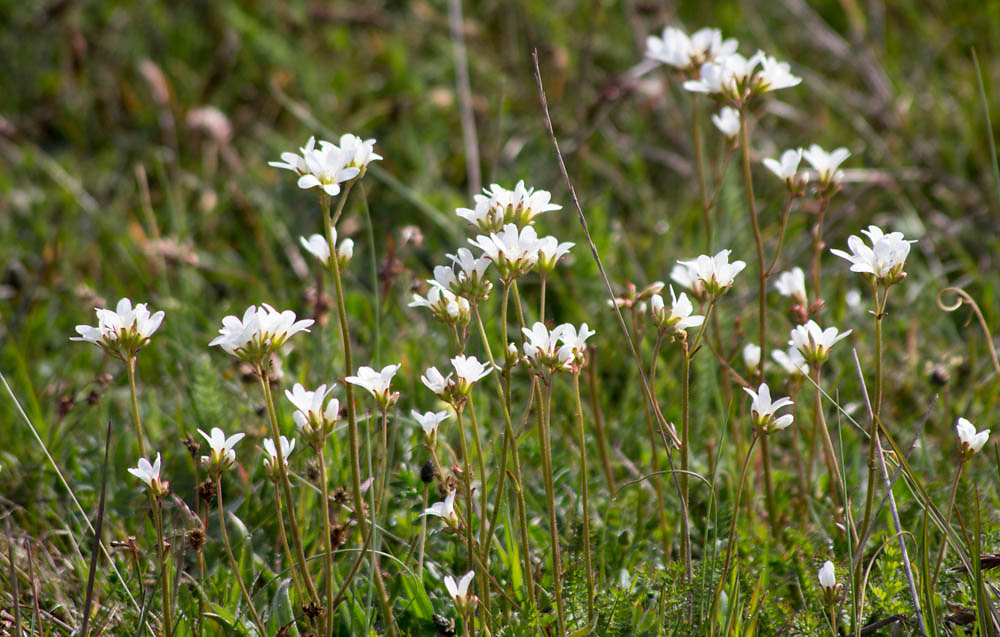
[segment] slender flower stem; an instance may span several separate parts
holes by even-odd
[[[740,111],[742,164],[747,197],[748,212],[754,236],[758,266],[758,316],[760,360],[766,362],[767,346],[766,301],[768,273],[765,258],[762,238],[756,208],[751,170],[749,132],[746,107]],[[767,510],[772,532],[777,537],[779,530],[779,523],[775,503],[774,492],[771,474],[769,447],[766,437],[761,440]]]
[[[339,263],[332,237],[333,224],[339,219],[354,182],[346,185],[339,201],[336,213],[331,219],[329,197],[321,196],[321,206],[324,213],[325,231],[331,254],[329,265],[336,290],[338,317],[345,363],[345,377],[354,374],[351,344],[350,330],[347,317],[343,286]],[[344,383],[345,395],[348,416],[349,446],[354,510],[362,537],[368,536],[368,522],[363,506],[363,499],[361,490],[360,453],[356,406],[353,395],[353,384]],[[378,560],[373,552],[371,558],[374,574],[375,584],[379,594],[379,600],[388,632],[391,637],[395,637],[396,631],[395,620],[380,569],[375,566]]]
[[[825,214],[829,206],[830,200],[830,196],[825,196],[820,202],[816,225],[813,230],[812,279],[814,302],[822,300],[821,287],[821,263],[822,251],[824,247],[823,238],[823,227]]]
[[[547,276],[541,274],[540,302],[539,321],[545,323],[546,291]],[[506,348],[506,343],[504,345]]]
[[[486,616],[490,616],[491,602],[489,592],[489,575],[488,568],[491,543],[490,539],[487,535],[488,530],[488,499],[486,467],[484,457],[478,423],[473,403],[470,396],[466,403],[469,409],[469,414],[472,426],[474,449],[477,457],[480,485],[480,537],[479,546],[481,553],[482,575],[481,582],[485,594],[482,601],[487,610]]]
[[[460,445],[464,467],[463,484],[467,510],[466,521],[466,535],[469,565],[468,567],[471,571],[475,567],[474,536],[474,531],[472,526],[473,506],[471,487],[472,473],[466,439],[465,429],[462,414],[462,409],[457,409],[456,414],[460,440]]]
[[[132,356],[126,362],[127,373],[129,382],[130,390],[132,414],[139,446],[141,457],[147,457],[144,441],[143,431],[139,412],[135,377],[136,357]]]
[[[224,546],[234,575],[237,581],[244,599],[250,611],[251,615],[260,635],[266,635],[267,633],[259,614],[246,587],[238,564],[233,554],[228,534],[224,510],[224,505],[222,491],[221,472],[216,476],[216,493],[220,525]]]
[[[610,460],[610,454],[608,450],[608,443],[603,421],[603,417],[599,403],[597,389],[596,354],[596,350],[591,349],[589,356],[589,364],[587,368],[587,379],[591,411],[593,412],[595,429],[602,466],[609,494],[616,494],[617,488],[614,473]]]
[[[157,496],[152,496],[155,527],[156,527],[157,549],[160,570],[163,611],[163,625],[164,635],[170,637],[173,633],[173,615],[171,605],[171,590],[163,528],[161,499]]]
[[[566,627],[562,589],[562,573],[559,534],[556,517],[551,449],[550,430],[552,378],[541,378],[537,391],[542,392],[541,384],[545,384],[544,402],[540,400],[537,409],[540,444],[542,453],[544,479],[549,520],[549,528],[551,544],[552,572],[553,584],[556,600],[558,627],[558,636],[566,637]]]
[[[737,491],[730,528],[726,555],[718,584],[713,598],[709,621],[714,625],[718,601],[720,596],[731,565],[736,539],[736,529],[742,492],[752,452],[759,437],[755,431],[749,446],[740,471],[740,476],[737,483]]]
[[[959,464],[952,486],[950,494],[948,507],[946,512],[945,527],[949,526],[951,521],[958,488],[965,464],[963,459]],[[947,532],[944,532],[939,550],[930,584],[929,590],[934,591],[936,585],[943,559],[947,546]]]
[[[710,205],[707,190],[706,174],[702,139],[700,110],[698,104],[697,94],[692,93],[691,97],[693,141],[701,205],[706,234],[706,249],[710,250],[712,242],[712,227],[710,211]]]
[[[318,449],[318,457],[320,474],[322,505],[324,545],[326,554],[324,558],[324,575],[326,590],[326,612],[324,616],[324,635],[330,635],[332,627],[334,590],[332,573],[333,553],[329,504],[329,491],[327,471],[325,459],[325,440],[323,440]],[[285,535],[282,530],[283,541]]]
[[[296,553],[301,575],[312,602],[319,604],[319,598],[309,572],[300,534],[288,476],[286,463],[280,443],[280,431],[266,369],[261,366],[257,370],[257,374],[264,393],[271,429],[272,438],[275,446],[278,477],[289,512],[289,521],[292,534],[292,540]]]
[[[302,589],[297,569],[295,568],[293,554],[288,543],[285,527],[283,508],[277,482],[272,482],[276,509],[279,526],[279,536],[285,557],[288,562],[289,570],[296,593],[297,599],[302,600]]]
[[[813,372],[815,385],[813,446],[818,435],[822,440],[824,448],[824,457],[826,461],[830,481],[831,491],[834,495],[834,500],[838,507],[842,504],[841,500],[840,487],[842,481],[836,454],[825,418],[824,411],[822,407],[821,368],[820,364],[816,364]]]
[[[682,340],[683,358],[682,381],[682,392],[681,473],[679,477],[681,483],[682,497],[681,506],[686,513],[683,517],[685,526],[681,533],[682,555],[684,560],[686,577],[689,583],[692,576],[692,571],[689,514],[689,483],[688,479],[689,461],[690,427],[690,373],[691,353],[688,342]]]
[[[522,557],[524,565],[524,576],[525,584],[532,607],[537,607],[534,589],[533,570],[531,561],[529,537],[527,527],[527,514],[523,486],[517,438],[514,432],[510,415],[508,396],[509,387],[505,390],[503,382],[498,374],[494,374],[498,396],[501,404],[505,427],[505,436],[510,442],[510,449],[512,456],[517,498],[518,514],[522,547]],[[496,369],[496,363],[477,304],[473,309],[485,352],[492,366]],[[506,471],[500,476],[498,489],[502,489]],[[506,314],[502,323],[503,334],[506,335]],[[503,308],[506,309],[506,297]],[[504,297],[508,296],[505,289]]]
[[[593,575],[590,539],[589,490],[589,476],[588,472],[586,439],[579,379],[581,370],[577,369],[573,374],[573,378],[578,426],[578,431],[581,459],[581,488],[583,515],[583,530],[585,565],[586,573],[585,579],[587,591],[588,611],[588,623],[593,621],[595,612],[594,587],[591,583]]]

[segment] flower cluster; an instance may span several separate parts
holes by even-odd
[[[702,64],[735,54],[739,42],[733,38],[723,39],[720,29],[703,28],[690,35],[675,27],[666,27],[661,36],[648,36],[646,42],[646,57],[670,66],[679,71],[695,72]]]
[[[293,419],[299,431],[304,435],[311,446],[322,445],[331,432],[334,425],[339,418],[340,404],[338,398],[327,398],[335,386],[323,384],[313,391],[306,390],[302,384],[296,383],[291,391],[285,390],[286,397],[296,410],[293,414]]]
[[[219,335],[210,342],[209,346],[218,346],[228,353],[237,358],[262,367],[268,360],[271,354],[276,351],[292,336],[300,332],[309,332],[309,327],[315,322],[311,319],[297,320],[296,314],[290,310],[280,312],[267,304],[262,304],[259,308],[253,305],[248,308],[241,319],[233,315],[226,316],[223,320],[223,326],[219,331]]]
[[[700,299],[717,297],[732,287],[735,277],[747,267],[745,262],[740,260],[729,262],[730,249],[719,251],[715,256],[701,255],[695,259],[679,261],[671,272],[671,279],[690,290],[695,297]]]
[[[685,81],[683,86],[688,91],[708,94],[723,102],[727,102],[739,108],[749,102],[752,98],[771,91],[797,86],[801,82],[801,78],[791,73],[789,64],[775,59],[759,51],[748,59],[735,52],[714,59],[703,64],[700,68],[699,78]]]
[[[310,138],[305,146],[301,147],[298,154],[287,152],[281,154],[281,161],[269,162],[270,166],[291,171],[299,175],[298,186],[303,189],[312,189],[317,188],[329,196],[337,196],[341,191],[341,184],[357,178],[364,172],[371,161],[383,159],[373,151],[375,139],[363,140],[349,133],[341,136],[339,145],[321,139],[318,143],[314,136]]]
[[[552,203],[549,191],[526,188],[523,179],[516,184],[513,190],[506,189],[497,184],[493,184],[481,194],[474,195],[475,209],[461,208],[456,209],[456,214],[477,227],[481,232],[488,233],[498,232],[505,226],[509,224],[524,226],[532,224],[537,216],[547,212],[560,210],[562,206]]]
[[[458,355],[450,359],[455,372],[445,376],[435,367],[428,368],[421,379],[424,385],[436,395],[458,408],[462,403],[471,390],[473,385],[492,372],[492,367],[479,361],[475,356]]]
[[[810,182],[816,182],[816,195],[820,197],[830,195],[838,189],[844,176],[839,167],[850,155],[849,151],[842,147],[829,152],[814,143],[808,150],[800,148],[785,150],[779,159],[765,158],[762,162],[773,174],[784,182],[790,193],[801,195],[805,185]],[[800,170],[799,165],[804,157],[813,170],[808,171]]]
[[[906,276],[903,268],[912,243],[916,240],[905,240],[901,232],[884,233],[878,226],[870,225],[867,230],[860,231],[871,241],[871,246],[866,245],[862,239],[856,235],[851,235],[848,240],[849,253],[833,248],[832,253],[850,262],[852,271],[865,274],[881,286],[887,287],[899,282]]]
[[[98,326],[80,325],[76,326],[76,332],[81,336],[69,338],[73,341],[90,342],[100,347],[112,355],[126,361],[132,358],[150,341],[150,337],[158,330],[164,317],[164,311],[158,311],[151,315],[145,303],[139,303],[133,307],[129,298],[123,298],[118,303],[114,311],[102,308],[96,309],[98,320]]]
[[[536,369],[549,371],[572,370],[583,365],[585,361],[586,340],[596,333],[584,323],[578,328],[566,322],[550,330],[542,323],[535,322],[531,328],[521,328],[525,338],[523,346],[524,355]]]

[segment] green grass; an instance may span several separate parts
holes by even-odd
[[[329,382],[344,371],[330,284],[297,242],[322,226],[315,196],[265,164],[314,135],[331,138],[345,131],[376,138],[384,159],[355,190],[338,231],[356,241],[356,256],[345,276],[357,364],[404,364],[393,386],[403,394],[393,421],[393,513],[383,549],[404,561],[424,503],[418,469],[427,458],[408,413],[437,407],[418,375],[455,354],[449,334],[423,312],[406,307],[412,291],[469,233],[453,209],[470,204],[446,2],[253,4],[227,1],[211,3],[29,3],[0,6],[0,195],[0,368],[43,444],[38,443],[7,392],[0,402],[0,626],[13,617],[16,580],[22,631],[66,635],[81,623],[93,537],[55,468],[93,521],[100,493],[106,422],[112,422],[103,540],[112,544],[138,542],[138,564],[126,548],[111,548],[124,585],[102,559],[91,626],[112,634],[141,634],[140,617],[158,626],[161,609],[149,502],[127,470],[137,457],[123,365],[90,346],[68,342],[76,324],[93,323],[93,310],[127,296],[167,312],[163,327],[139,358],[140,406],[150,443],[162,452],[172,492],[166,514],[176,552],[194,525],[179,503],[193,507],[196,482],[182,438],[213,426],[249,434],[224,485],[232,529],[248,582],[260,577],[258,607],[285,619],[300,612],[283,580],[272,495],[257,456],[268,423],[258,385],[232,359],[207,347],[223,316],[264,301],[319,320],[311,335],[295,338],[283,359],[281,387]],[[547,188],[564,208],[539,220],[540,232],[578,245],[548,281],[547,319],[596,327],[594,366],[617,491],[610,492],[600,466],[589,387],[584,382],[584,414],[588,428],[595,583],[583,571],[573,388],[565,377],[554,384],[553,459],[571,628],[583,628],[588,584],[601,591],[596,634],[703,634],[712,595],[725,546],[741,456],[731,432],[749,436],[744,398],[728,403],[710,352],[695,357],[692,376],[692,469],[706,480],[691,479],[695,583],[686,586],[678,552],[679,502],[670,476],[662,476],[671,554],[664,554],[650,472],[654,453],[665,468],[667,453],[650,447],[639,380],[578,224],[546,133],[532,74],[531,51],[537,48],[554,126],[598,249],[615,288],[667,279],[673,262],[706,251],[691,146],[689,97],[662,68],[631,81],[646,36],[669,24],[719,27],[749,54],[758,47],[791,62],[803,85],[775,93],[753,117],[754,159],[809,143],[850,148],[852,177],[827,214],[826,244],[834,248],[872,222],[918,239],[888,308],[884,421],[900,446],[919,441],[894,491],[914,568],[922,581],[924,548],[933,563],[942,534],[928,519],[926,496],[944,512],[954,471],[954,418],[964,416],[984,429],[998,423],[997,382],[983,332],[967,307],[946,314],[935,301],[945,286],[962,286],[978,303],[991,330],[1000,328],[999,215],[985,107],[995,114],[1000,5],[966,2],[683,3],[676,15],[652,2],[465,2],[465,33],[484,182]],[[805,519],[796,518],[796,477],[790,435],[770,442],[781,533],[772,535],[757,462],[739,514],[740,548],[727,592],[735,634],[818,634],[828,630],[815,572],[829,558],[846,579],[848,555],[822,468]],[[827,411],[857,519],[863,512],[868,442],[846,416],[867,423],[850,345],[871,382],[873,333],[867,309],[848,308],[844,294],[865,284],[828,252],[824,256],[824,323],[855,331],[824,369]],[[750,265],[718,308],[723,348],[742,374],[741,345],[756,340],[756,268],[737,156],[723,180],[713,250],[729,247]],[[956,534],[983,525],[966,555],[994,553],[1000,545],[997,450],[992,444],[968,467],[957,499]],[[886,508],[864,557],[874,561],[863,623],[914,615]],[[190,619],[202,598],[220,619],[201,634],[219,634],[243,602],[224,558],[213,507],[204,552],[209,571],[178,587],[177,608]],[[398,563],[384,559],[401,633],[434,635],[432,613],[456,617],[450,600],[430,568],[420,581]],[[533,417],[521,446],[532,548],[543,589],[551,591],[546,504]],[[942,569],[933,621],[995,602],[977,599],[975,578]],[[667,422],[680,423],[680,349],[664,345],[653,388]],[[384,628],[365,567],[334,622],[339,635],[352,634],[370,614]],[[808,263],[815,202],[807,200],[793,212],[780,269]],[[780,183],[753,162],[765,241],[773,250],[784,195]],[[426,559],[440,574],[465,572],[463,542],[437,531],[427,538]],[[318,556],[323,544],[316,490],[295,482],[307,553]],[[475,394],[489,456],[498,456],[504,422],[491,385]],[[496,635],[534,635],[554,621],[548,595],[537,612],[509,613]],[[193,108],[218,107],[227,117],[232,136],[216,140],[188,124]],[[349,485],[345,431],[339,430],[328,451],[332,487]],[[778,295],[770,294],[771,348],[781,345],[791,322]],[[520,555],[493,553],[494,576],[513,594]],[[502,547],[519,546],[511,499],[497,529]],[[513,419],[519,421],[527,401],[527,373],[515,373]],[[799,423],[812,424],[812,386],[804,384],[795,411]],[[537,277],[520,283],[529,319],[537,314]],[[498,294],[482,310],[499,353]],[[706,155],[715,166],[725,151],[719,134],[705,129]],[[316,468],[303,444],[291,467],[307,481]],[[345,573],[361,543],[353,532],[335,562]],[[639,342],[647,373],[655,340],[649,331]],[[276,393],[281,421],[291,431],[291,407]],[[972,54],[973,46],[982,69],[983,99]],[[188,551],[186,573],[199,573]]]

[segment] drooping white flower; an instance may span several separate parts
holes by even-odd
[[[241,319],[233,315],[226,316],[223,320],[223,326],[219,331],[219,335],[210,342],[209,346],[220,346],[223,350],[237,358],[258,365],[267,360],[271,353],[277,350],[292,336],[300,332],[308,332],[310,326],[315,322],[311,319],[296,320],[296,314],[289,309],[281,313],[268,304],[262,304],[259,308],[253,305],[248,308]]]
[[[474,240],[468,239],[469,243],[480,248],[483,252],[483,256],[493,262],[504,280],[512,280],[530,270],[538,260],[539,254],[539,240],[533,226],[526,226],[520,229],[515,224],[506,224],[501,231],[492,233],[488,236],[480,235]]]
[[[76,326],[77,337],[70,337],[70,341],[80,341],[93,343],[113,355],[126,360],[132,357],[150,341],[150,336],[159,329],[164,317],[164,311],[158,311],[151,315],[145,303],[139,303],[133,307],[129,298],[123,298],[118,302],[115,311],[102,308],[96,309],[98,320],[98,326],[80,325]]]
[[[422,413],[416,410],[411,410],[411,414],[421,427],[425,436],[430,440],[433,440],[439,427],[442,422],[450,417],[449,412],[445,411],[432,412],[430,411]]]
[[[563,207],[551,202],[551,196],[548,191],[525,187],[523,179],[511,191],[497,184],[493,184],[481,194],[474,195],[475,209],[461,208],[457,209],[456,214],[474,225],[483,233],[494,233],[511,223],[521,226],[532,224],[537,216],[552,211],[559,210]]]
[[[458,518],[455,510],[454,503],[456,495],[456,490],[449,491],[444,501],[437,502],[425,509],[421,516],[434,516],[442,518],[448,525],[454,527],[458,525]]]
[[[322,384],[314,391],[306,390],[302,384],[296,383],[291,391],[285,390],[286,397],[297,410],[293,413],[293,418],[299,430],[308,436],[310,444],[323,442],[339,417],[340,404],[338,398],[330,398],[327,403],[327,398],[334,389],[333,385]]]
[[[228,437],[221,428],[213,427],[210,435],[199,428],[198,432],[208,441],[210,448],[210,456],[201,456],[201,464],[211,470],[220,472],[228,468],[236,461],[234,446],[246,435],[241,432]]]
[[[728,139],[733,140],[739,135],[741,126],[739,111],[729,106],[725,106],[720,109],[719,113],[712,115],[711,119],[720,132],[722,132]]]
[[[843,173],[837,167],[851,155],[846,148],[840,147],[829,153],[814,143],[803,153],[803,157],[809,162],[816,174],[817,178],[821,185],[826,186],[839,183],[843,177]]]
[[[265,454],[262,459],[266,472],[270,475],[274,475],[279,465],[279,460],[276,446],[271,438],[264,438],[263,443]],[[289,456],[294,450],[296,441],[293,439],[289,440],[286,436],[281,435],[279,439],[280,440],[281,456],[283,465],[287,468],[287,460]]]
[[[161,480],[160,474],[161,468],[161,457],[159,451],[152,464],[144,457],[139,459],[136,467],[128,469],[128,472],[143,482],[155,498],[165,496],[169,491],[169,486],[167,482]]]
[[[335,196],[341,192],[340,184],[356,177],[360,171],[358,167],[349,164],[354,158],[336,145],[326,141],[319,141],[319,148],[316,147],[316,139],[311,137],[308,143],[300,149],[301,156],[290,153],[282,153],[280,162],[268,162],[273,167],[293,171],[299,175],[298,186],[303,189],[319,188],[329,196]]]
[[[751,398],[751,418],[753,427],[766,435],[786,428],[792,424],[794,418],[791,413],[776,417],[777,410],[794,403],[786,396],[772,402],[769,386],[763,382],[756,392],[744,386],[744,390]]]
[[[801,267],[796,266],[790,270],[780,273],[776,279],[774,286],[777,292],[783,296],[792,298],[797,303],[803,307],[807,305],[807,294],[805,284],[805,274]]]
[[[783,350],[772,350],[771,355],[773,360],[788,374],[792,376],[804,376],[808,374],[809,368],[808,364],[798,349],[792,347],[787,352]]]
[[[763,159],[763,164],[776,176],[783,181],[790,190],[797,190],[800,185],[800,180],[798,176],[798,170],[804,151],[802,148],[785,150],[778,159],[767,158]]]
[[[475,595],[469,593],[469,586],[473,579],[475,574],[473,570],[470,571],[463,575],[457,583],[451,575],[444,576],[443,581],[458,610],[462,613],[466,612],[474,606],[478,600]]]
[[[343,134],[339,140],[339,147],[341,151],[347,159],[347,166],[359,169],[361,173],[365,172],[369,164],[373,161],[382,160],[382,156],[374,152],[375,138],[364,140],[359,137],[352,134]]]
[[[826,591],[833,591],[837,586],[834,564],[830,561],[826,560],[818,572],[818,579],[821,587]]]
[[[304,249],[314,256],[324,265],[328,264],[330,256],[329,244],[325,236],[318,234],[313,234],[307,238],[305,237],[300,237],[300,242]],[[346,266],[353,256],[354,246],[353,240],[348,238],[341,242],[337,249],[339,263],[342,268]],[[334,244],[337,244],[337,233],[335,228],[331,228],[331,233]]]
[[[805,325],[798,325],[791,330],[789,345],[797,349],[806,361],[813,364],[820,364],[826,360],[833,345],[850,335],[852,330],[840,332],[834,327],[830,327],[824,330],[814,320],[809,320]]]
[[[709,295],[716,296],[726,291],[733,285],[734,279],[746,266],[745,262],[740,260],[729,263],[729,256],[732,251],[727,249],[721,251],[714,256],[702,255],[692,260],[678,262],[678,264],[688,267],[688,272],[699,280],[704,289]]]
[[[742,356],[747,369],[754,370],[761,364],[761,347],[754,343],[747,343],[742,350]]]
[[[575,244],[571,242],[559,242],[554,236],[548,236],[539,240],[538,248],[539,252],[536,268],[538,272],[544,275],[552,271],[560,259],[568,253]]]
[[[990,430],[986,429],[977,433],[975,426],[968,420],[964,418],[958,418],[956,425],[957,435],[959,439],[963,456],[969,457],[980,451],[988,441]]]
[[[372,394],[380,408],[384,410],[399,398],[398,392],[391,392],[390,384],[392,379],[401,366],[399,363],[383,367],[382,371],[377,371],[370,367],[363,366],[357,370],[357,374],[345,378],[345,382],[364,388]]]
[[[867,230],[860,231],[867,236],[872,244],[870,248],[858,235],[851,235],[848,239],[848,246],[850,253],[832,248],[832,253],[850,262],[852,271],[872,276],[879,284],[887,286],[902,280],[907,275],[902,271],[911,246],[916,240],[904,240],[902,232],[893,232],[886,234],[877,226],[871,224]]]

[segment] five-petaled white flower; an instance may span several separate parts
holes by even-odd
[[[704,286],[698,276],[697,270],[689,264],[691,262],[678,262],[672,268],[670,274],[671,280],[677,283],[691,292],[694,297],[699,300],[704,300],[706,292]]]
[[[381,371],[377,371],[365,365],[358,369],[357,374],[345,378],[346,382],[359,386],[367,390],[372,394],[380,408],[384,410],[398,399],[399,393],[390,391],[390,384],[393,377],[401,366],[400,364],[392,364],[384,367]]]
[[[354,158],[336,145],[326,141],[319,141],[319,148],[316,147],[316,140],[311,137],[308,143],[300,149],[300,156],[293,153],[282,153],[280,162],[269,162],[270,166],[295,172],[299,175],[298,186],[303,189],[319,188],[329,196],[337,196],[341,190],[340,184],[355,178],[360,172],[359,168],[349,164]]]
[[[675,335],[681,338],[686,334],[685,330],[692,327],[697,327],[703,324],[705,316],[693,314],[693,305],[684,292],[677,297],[671,285],[670,292],[672,300],[672,304],[669,310],[665,308],[662,296],[655,293],[650,299],[650,310],[652,315],[657,322],[659,328],[672,330]]]
[[[238,433],[228,437],[221,428],[213,427],[210,435],[199,428],[198,432],[208,441],[210,448],[210,456],[201,456],[201,464],[213,471],[220,472],[228,468],[235,462],[236,458],[234,447],[246,434]]]
[[[563,356],[562,352],[567,350],[570,354],[570,361],[577,365],[581,365],[585,362],[586,345],[586,341],[597,332],[588,328],[587,323],[582,323],[578,328],[571,324],[567,323],[559,326],[560,332],[559,337],[562,344],[560,348],[560,356]]]
[[[571,242],[559,242],[554,236],[548,236],[539,240],[538,247],[539,254],[536,268],[540,274],[545,275],[552,271],[560,259],[568,253],[575,244]]]
[[[776,417],[776,411],[786,406],[792,405],[793,401],[786,396],[773,401],[767,383],[762,383],[756,392],[747,387],[742,388],[752,398],[751,407],[751,417],[753,427],[765,435],[784,429],[791,425],[794,417],[791,413]]]
[[[783,296],[792,298],[797,303],[804,307],[808,304],[805,283],[805,274],[801,267],[796,266],[790,270],[780,273],[776,279],[774,286],[777,292]]]
[[[146,304],[141,302],[133,307],[129,298],[123,298],[118,303],[114,311],[102,308],[95,309],[98,319],[98,326],[80,325],[76,326],[76,331],[80,336],[70,338],[71,341],[80,341],[93,343],[111,354],[124,360],[134,357],[138,351],[148,343],[152,334],[159,328],[164,317],[164,312],[160,311],[150,314]]]
[[[530,225],[539,214],[559,210],[563,207],[552,202],[549,191],[526,188],[522,179],[511,191],[497,184],[493,184],[481,194],[474,195],[475,209],[458,208],[456,214],[476,226],[482,232],[491,233],[499,231],[506,225],[511,223],[521,226]]]
[[[720,30],[712,28],[702,28],[689,36],[680,29],[673,27],[666,27],[661,36],[648,36],[646,42],[646,57],[661,62],[679,70],[696,68],[704,62],[734,53],[738,45],[737,41],[731,38],[723,40]]]
[[[734,279],[747,265],[744,261],[739,260],[729,263],[729,257],[731,250],[721,250],[716,256],[701,255],[694,260],[681,261],[677,263],[688,268],[688,273],[698,280],[703,288],[709,295],[716,296],[726,291],[733,285]],[[672,277],[676,274],[672,271]]]
[[[436,435],[437,430],[442,422],[450,417],[449,412],[445,411],[432,412],[430,411],[422,413],[416,410],[411,410],[411,414],[421,427],[425,436],[428,440],[433,441]]]
[[[210,346],[220,346],[223,350],[237,358],[260,366],[292,336],[300,332],[309,332],[309,327],[315,322],[311,319],[296,320],[296,314],[289,309],[281,313],[268,304],[262,304],[259,308],[253,305],[248,308],[241,319],[233,315],[224,317],[223,326],[219,331],[219,335],[210,342]]]
[[[370,162],[383,159],[382,156],[374,152],[375,139],[370,139],[364,140],[359,137],[352,134],[343,134],[339,140],[339,147],[347,160],[347,166],[359,169],[361,173],[365,172]]]
[[[303,248],[325,265],[329,263],[330,251],[328,240],[323,235],[317,234],[307,237],[300,237],[300,242]],[[342,241],[337,248],[338,263],[341,268],[345,268],[353,257],[354,249],[354,241],[349,238]],[[336,244],[338,236],[335,228],[331,228],[332,241]]]
[[[495,264],[502,278],[509,281],[523,274],[533,268],[539,257],[540,242],[533,226],[526,226],[520,229],[514,224],[506,224],[500,232],[494,232],[489,235],[478,235],[476,239],[468,239],[469,243],[480,248],[483,252],[483,256]]]
[[[806,361],[812,364],[820,364],[826,360],[833,345],[850,335],[852,331],[838,332],[837,328],[831,327],[824,330],[814,320],[810,320],[804,325],[798,325],[791,330],[789,345],[798,350]]]
[[[968,420],[964,418],[958,418],[956,425],[956,429],[960,444],[963,457],[970,457],[981,450],[988,440],[990,432],[989,428],[977,433],[975,426]]]
[[[907,275],[902,271],[911,246],[916,240],[904,240],[902,232],[893,232],[886,234],[878,226],[870,225],[867,230],[860,231],[870,239],[871,248],[857,235],[851,235],[848,239],[848,246],[850,253],[832,248],[832,253],[851,262],[851,271],[865,274],[874,278],[877,283],[888,286],[898,282]]]
[[[450,527],[457,527],[459,522],[454,505],[456,495],[456,491],[453,490],[448,492],[445,500],[437,502],[425,509],[421,516],[434,516],[442,518]]]
[[[795,191],[799,189],[803,180],[799,178],[799,167],[804,151],[802,148],[785,150],[779,159],[767,158],[763,159],[763,163],[771,172],[785,183],[789,190]]]
[[[440,397],[446,399],[448,398],[447,393],[451,385],[451,379],[453,374],[449,373],[447,377],[443,376],[439,370],[435,367],[431,367],[426,370],[425,374],[421,376],[421,381],[431,392]]]
[[[128,472],[143,482],[155,498],[165,496],[169,491],[169,484],[160,478],[161,464],[161,457],[159,451],[152,464],[144,457],[139,459],[136,467],[128,469]]]
[[[340,404],[338,398],[331,398],[327,402],[327,397],[333,390],[335,386],[323,384],[313,391],[308,390],[300,383],[296,383],[290,391],[286,389],[285,394],[296,410],[293,414],[293,418],[299,430],[308,436],[311,442],[321,442],[329,433],[339,416]]]
[[[805,359],[798,349],[792,347],[787,352],[783,350],[772,350],[771,355],[773,360],[784,370],[786,374],[793,376],[804,376],[808,374],[809,366]]]
[[[455,376],[456,380],[454,390],[457,396],[464,396],[468,394],[474,384],[489,374],[492,370],[492,366],[482,363],[475,356],[457,355],[450,360],[455,370]]]
[[[712,115],[711,119],[719,131],[723,133],[728,139],[733,140],[739,135],[741,124],[739,111],[729,106],[725,106],[720,109],[719,113]]]
[[[286,436],[282,435],[279,437],[280,443],[281,459],[279,464],[278,452],[276,446],[271,438],[264,438],[263,443],[265,454],[262,459],[265,470],[269,475],[275,476],[279,466],[287,467],[287,460],[289,456],[294,450],[296,441],[293,439],[289,440]]]
[[[742,350],[742,356],[746,367],[752,371],[757,369],[761,362],[761,347],[754,343],[747,343]]]
[[[809,162],[816,174],[817,179],[823,187],[833,184],[839,184],[843,177],[843,172],[837,169],[841,163],[849,157],[850,153],[846,148],[840,147],[829,153],[814,143],[803,153],[803,157]]]
[[[475,575],[475,571],[471,570],[463,575],[457,583],[451,575],[444,576],[443,580],[448,591],[460,613],[465,613],[471,609],[478,601],[474,594],[469,593],[469,586]]]
[[[786,62],[782,62],[771,56],[763,55],[761,59],[761,69],[757,74],[753,91],[761,93],[797,86],[803,80],[790,72],[790,65]]]

